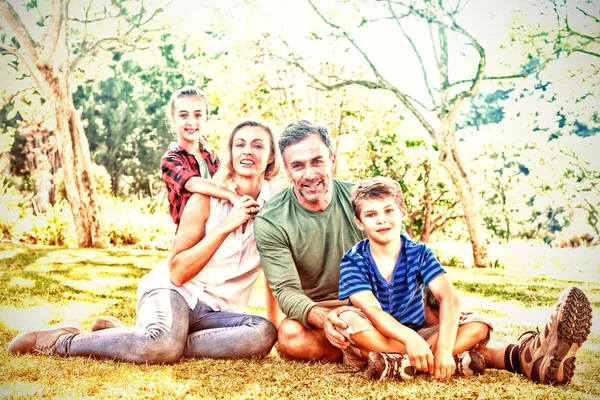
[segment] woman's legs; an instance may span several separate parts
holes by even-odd
[[[260,357],[269,353],[277,339],[277,330],[273,324],[260,316],[241,314],[229,312],[218,312],[199,301],[191,318],[184,357],[209,358],[232,358],[237,359],[241,358]]]
[[[62,335],[56,343],[57,354],[66,355],[95,356],[137,363],[175,363],[182,357],[188,332],[190,312],[189,306],[180,294],[170,289],[156,289],[144,294],[140,302],[137,318],[137,323],[135,327],[114,328],[88,333]]]

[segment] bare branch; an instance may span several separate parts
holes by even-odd
[[[431,232],[444,228],[450,221],[462,218],[462,216],[458,215],[454,215],[446,218],[445,220],[438,224],[439,223],[434,223],[433,228],[432,226]]]
[[[359,27],[365,26],[366,25],[370,23],[377,22],[381,21],[394,20],[405,18],[411,15],[407,13],[396,17],[385,17],[369,19],[363,19],[360,24]]]
[[[0,0],[0,15],[3,17],[0,22],[3,26],[9,27],[14,34],[16,39],[20,45],[19,54],[22,54],[26,58],[35,66],[38,62],[39,55],[37,49],[37,44],[30,35],[29,32],[23,23],[20,17],[11,4],[6,0]]]
[[[109,37],[101,39],[79,53],[71,63],[71,70],[75,69],[80,62],[85,58],[93,55],[102,49],[106,49],[105,46],[108,43],[114,43],[119,45],[114,47],[110,50],[115,50],[119,48],[137,49],[135,42],[141,40],[146,33],[151,32],[158,31],[161,29],[151,30],[147,29],[142,31],[133,41],[134,43],[128,43],[127,41],[134,31],[149,23],[151,21],[174,1],[170,0],[164,7],[158,8],[144,21],[142,21],[143,16],[140,15],[139,21],[131,26],[121,37]]]
[[[65,0],[54,0],[51,9],[51,13],[48,19],[49,23],[46,25],[46,29],[41,40],[41,45],[40,62],[43,64],[49,64],[49,61],[55,56],[56,50],[61,34],[61,29],[67,28],[64,20],[66,17],[66,5]]]
[[[84,26],[81,40],[77,54],[79,54],[83,52],[87,45],[88,29],[88,24],[86,23],[85,22]],[[89,14],[92,4],[92,0],[90,0],[86,8],[85,9],[85,19],[88,20],[89,18]],[[67,8],[67,13],[69,9],[70,8]],[[69,18],[68,16],[67,14],[67,18]]]
[[[579,7],[576,7],[578,11],[579,11],[584,15],[589,18],[593,19],[596,23],[600,23],[600,18],[592,15],[586,12],[586,11]]]
[[[119,17],[123,16],[123,9],[119,7],[119,12],[114,15],[109,13],[105,10],[104,16],[92,19],[89,18],[89,13],[93,0],[90,0],[90,2],[86,8],[85,15],[85,19],[81,19],[72,17],[69,17],[69,21],[73,21],[73,22],[85,24],[94,23],[111,19],[119,18]]]
[[[470,0],[465,1],[461,7],[462,0],[459,0],[457,3],[456,7],[452,10],[451,14],[454,15],[458,14],[464,10],[470,2]]]
[[[12,102],[14,98],[21,94],[31,90],[35,90],[36,89],[32,86],[18,91],[10,95],[3,103],[0,107],[1,108]]]
[[[438,65],[440,61],[438,51],[438,47],[437,49],[436,43],[434,39],[433,29],[433,25],[432,24],[428,24],[428,28],[433,51],[434,57],[436,64],[437,65]]]
[[[307,0],[313,9],[326,24],[338,31],[342,31],[342,35],[356,48],[368,64],[375,75],[378,82],[374,82],[362,80],[346,80],[330,85],[324,83],[314,79],[315,77],[297,63],[296,65],[304,71],[314,80],[324,87],[326,90],[330,90],[355,84],[363,86],[372,89],[384,89],[392,92],[400,101],[419,121],[428,132],[437,144],[438,137],[435,130],[420,111],[415,106],[412,102],[410,97],[391,84],[381,75],[368,56],[355,42],[350,36],[337,25],[326,18],[315,5],[312,0]]]
[[[403,34],[411,46],[419,62],[422,72],[425,85],[432,102],[433,107],[437,106],[436,105],[436,100],[429,84],[429,80],[428,76],[423,60],[412,39],[405,30],[400,22],[389,1],[388,1],[387,5],[389,10]]]
[[[600,53],[594,52],[589,50],[581,49],[574,49],[573,52],[578,52],[600,58]]]
[[[396,4],[404,8],[409,12],[420,18],[436,24],[439,30],[440,48],[440,53],[437,58],[438,62],[438,68],[440,71],[440,89],[442,92],[450,85],[447,81],[447,50],[444,49],[445,43],[445,38],[444,29],[448,29],[466,37],[479,54],[479,59],[477,67],[477,72],[472,80],[470,88],[459,93],[445,104],[451,108],[447,112],[452,114],[457,112],[463,100],[474,95],[478,89],[484,73],[486,62],[486,57],[485,50],[471,34],[459,25],[451,15],[445,15],[449,20],[448,22],[441,19],[439,15],[435,15],[425,10],[416,9],[412,4],[408,5],[397,1],[387,0],[391,3]],[[440,12],[443,12],[439,0],[437,4]]]
[[[505,80],[510,79],[523,78],[527,77],[527,74],[511,74],[513,75],[493,76],[485,76],[481,79],[484,80]],[[466,83],[471,83],[473,79],[465,79],[463,80],[459,80],[449,84],[450,87]]]
[[[39,62],[39,56],[37,48],[37,43],[33,40],[18,14],[14,9],[11,4],[4,0],[0,0],[0,23],[14,34],[15,38],[19,44],[19,49],[14,48],[10,50],[12,54],[18,57],[25,66],[39,91],[43,92],[43,84],[44,78],[37,66]],[[49,93],[42,93],[44,98]]]
[[[451,101],[452,109],[450,112],[455,113],[463,100],[476,94],[483,78],[486,64],[486,55],[485,50],[475,38],[468,32],[456,23],[456,21],[453,21],[452,30],[466,36],[479,54],[479,59],[477,67],[477,71],[472,81],[470,88],[457,94]]]
[[[325,23],[336,30],[341,31],[345,39],[349,41],[352,45],[363,57],[380,83],[389,85],[372,62],[369,57],[366,53],[350,36],[346,31],[342,30],[339,26],[334,23],[330,21],[317,9],[312,0],[308,0],[308,1],[313,9]]]

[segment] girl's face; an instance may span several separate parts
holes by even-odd
[[[178,135],[178,140],[180,145],[197,145],[206,125],[208,118],[205,101],[201,98],[188,96],[175,99],[172,115],[172,123],[174,128]]]
[[[256,177],[264,174],[268,164],[275,160],[270,147],[270,138],[267,132],[261,127],[244,127],[235,134],[230,151],[233,169],[237,175],[248,177]]]

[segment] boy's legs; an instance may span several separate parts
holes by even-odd
[[[490,332],[494,329],[491,321],[477,314],[469,312],[463,312],[460,317],[456,340],[452,355],[456,355],[475,348],[479,345],[487,343],[490,339]],[[418,331],[419,335],[429,343],[434,352],[439,336],[439,325],[428,326]]]
[[[184,357],[230,358],[237,359],[241,358],[260,357],[269,353],[277,338],[277,330],[273,324],[261,316],[215,311],[203,302],[199,302],[193,311],[193,315],[187,339],[187,345],[184,352]]]
[[[364,314],[348,311],[341,314],[340,318],[348,324],[348,329],[340,332],[349,338],[352,348],[349,352],[355,353],[366,359],[371,351],[377,352],[406,353],[406,348],[402,343],[385,336],[375,329],[375,328]],[[481,342],[486,342],[489,338],[489,332],[492,328],[491,323],[474,314],[464,314],[459,322],[459,327],[455,347],[453,351],[453,356],[473,348]],[[438,336],[439,326],[433,326],[424,328],[418,331],[419,335],[428,342],[431,346],[435,346]],[[348,357],[352,357],[352,355],[345,352]]]
[[[337,330],[350,341],[350,348],[344,351],[345,359],[349,359],[360,363],[360,360],[354,360],[354,355],[359,355],[365,363],[371,351],[377,352],[406,353],[406,347],[402,343],[387,337],[375,329],[364,313],[360,312],[346,311],[339,316],[349,327],[344,330]]]

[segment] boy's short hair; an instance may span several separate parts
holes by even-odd
[[[360,219],[361,206],[364,200],[369,199],[380,199],[386,197],[392,197],[402,212],[406,212],[406,208],[401,187],[397,181],[386,177],[375,177],[362,180],[355,184],[351,192],[351,203],[354,214],[357,219]]]

